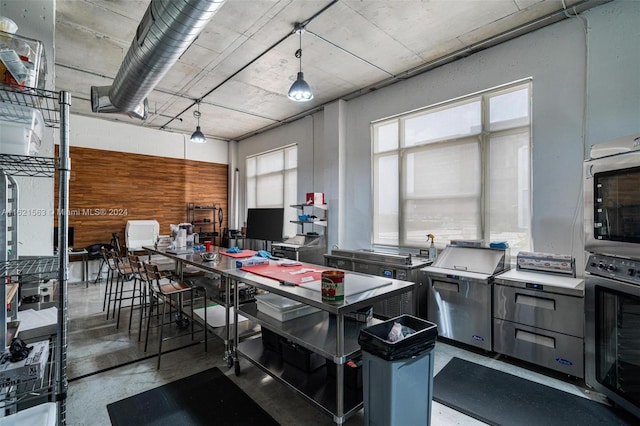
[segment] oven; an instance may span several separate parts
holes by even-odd
[[[640,135],[634,135],[592,146],[590,159],[584,163],[584,202],[585,250],[589,252],[623,257],[638,258],[640,251]]]
[[[588,259],[585,278],[585,294],[586,328],[585,343],[586,383],[597,391],[603,393],[614,403],[640,418],[640,260],[636,260],[596,254],[591,254]]]

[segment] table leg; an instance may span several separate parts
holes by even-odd
[[[86,288],[88,288],[88,253],[84,253],[82,256],[82,264],[83,268],[82,273],[82,280],[85,281]]]
[[[337,424],[342,424],[344,421],[344,365],[345,361],[344,356],[344,317],[341,313],[336,316],[336,354],[339,356],[340,360],[336,365],[336,412],[334,420]]]
[[[231,302],[229,279],[223,275],[222,275],[220,280],[224,280],[225,296],[225,324],[226,328],[225,333],[225,340],[224,342],[225,346],[224,359],[229,367],[233,366],[233,360],[232,349],[230,346],[230,338],[231,334],[230,327],[230,300]]]
[[[234,280],[233,285],[234,293],[234,343],[233,341],[234,351],[233,350],[234,362],[235,374],[237,377],[240,373],[239,359],[237,350],[239,341],[239,331],[237,326],[238,322],[238,310],[235,305],[238,304],[239,296],[239,287],[238,282]]]

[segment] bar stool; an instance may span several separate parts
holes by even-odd
[[[131,301],[129,317],[129,330],[130,332],[133,316],[133,312],[136,308],[140,310],[140,323],[139,327],[141,327],[142,318],[147,308],[147,297],[148,279],[143,265],[138,255],[128,255],[129,265],[133,272],[134,283],[131,295]],[[136,306],[136,290],[137,292],[137,300],[138,302]]]
[[[100,249],[103,258],[103,262],[107,265],[107,275],[105,283],[105,291],[103,303],[103,313],[106,309],[107,315],[106,319],[109,320],[109,315],[112,298],[113,284],[113,280],[114,276],[118,274],[116,264],[111,255],[112,248],[107,248],[106,246],[102,246]]]
[[[144,263],[144,266],[149,286],[150,295],[149,300],[149,311],[147,314],[147,323],[145,343],[145,353],[147,349],[151,324],[151,319],[153,315],[155,304],[162,302],[162,314],[158,325],[160,328],[158,348],[158,358],[157,369],[160,368],[163,341],[166,340],[187,335],[184,333],[165,338],[164,335],[164,326],[172,324],[171,318],[167,322],[166,313],[166,308],[169,304],[171,313],[173,304],[176,306],[178,327],[184,327],[185,323],[185,318],[183,318],[183,295],[189,292],[191,314],[190,321],[191,335],[191,339],[194,340],[195,331],[194,328],[194,297],[197,291],[201,291],[205,302],[204,317],[204,323],[201,327],[204,334],[205,353],[208,351],[207,317],[206,302],[207,299],[205,287],[197,287],[183,281],[177,282],[168,281],[160,272],[156,264],[148,263]]]
[[[132,267],[129,263],[128,259],[119,257],[113,248],[110,252],[111,253],[111,257],[116,267],[117,273],[116,286],[113,295],[114,306],[113,307],[113,314],[112,318],[115,317],[116,307],[116,303],[118,306],[118,312],[116,322],[116,328],[119,328],[120,315],[122,306],[122,301],[135,297],[137,286],[137,281],[134,276]],[[129,290],[124,289],[126,282],[131,280],[133,278],[133,289]]]

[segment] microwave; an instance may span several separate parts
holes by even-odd
[[[640,135],[632,135],[601,144],[594,145],[591,149],[590,159],[584,162],[584,204],[585,251],[593,253],[632,258],[640,258]]]

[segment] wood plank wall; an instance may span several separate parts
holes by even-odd
[[[160,224],[160,234],[169,234],[171,225],[187,221],[187,203],[192,202],[198,205],[222,207],[224,216],[222,228],[227,227],[228,165],[220,164],[76,147],[70,147],[71,169],[69,189],[69,226],[74,228],[74,247],[81,248],[97,243],[109,243],[113,232],[119,232],[120,244],[125,245],[125,228],[128,220],[156,219]],[[213,218],[212,211],[197,212],[196,219]],[[57,212],[58,177],[56,173],[55,191]],[[201,231],[213,231],[212,226],[206,224]]]

